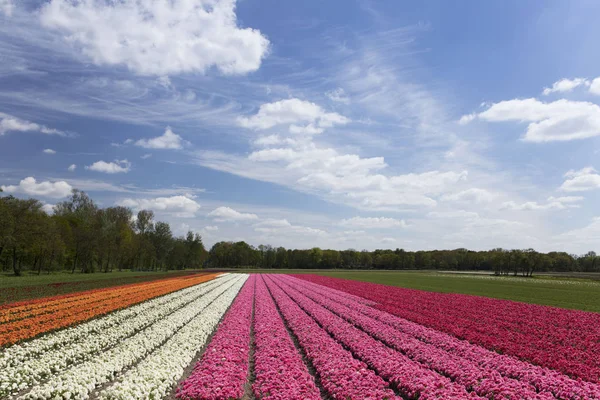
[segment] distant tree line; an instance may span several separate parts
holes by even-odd
[[[532,249],[520,250],[508,250],[500,248],[487,251],[473,251],[465,249],[422,251],[411,252],[401,249],[391,250],[359,251],[351,249],[339,251],[316,248],[305,250],[295,250],[261,245],[256,248],[243,242],[220,242],[215,244],[209,252],[207,263],[211,268],[233,268],[241,266],[270,269],[280,268],[303,269],[363,269],[396,270],[430,269],[435,270],[493,271],[498,275],[509,275],[532,276],[534,272],[546,271],[569,272],[573,271],[588,272],[600,272],[600,258],[593,251],[579,257],[563,252],[539,253]]]
[[[174,237],[168,223],[155,221],[153,211],[140,210],[135,217],[131,209],[119,206],[104,208],[99,208],[86,193],[75,189],[69,199],[56,205],[52,216],[45,212],[42,203],[35,199],[22,200],[12,196],[0,197],[0,267],[3,272],[11,271],[16,275],[21,275],[23,271],[30,270],[38,273],[65,270],[72,272],[109,272],[116,269],[159,270],[201,268],[208,255],[200,236],[190,231],[185,237]]]
[[[514,275],[531,276],[534,272],[547,271],[572,272],[600,272],[600,257],[591,251],[581,256],[561,252],[539,253],[532,249],[518,250],[494,249],[487,251],[473,251],[465,249],[422,251],[389,250],[359,251],[351,249],[338,251],[316,248],[302,250],[262,245],[255,247],[243,242],[217,242],[207,253],[199,234],[189,231],[185,237],[174,237],[168,223],[154,220],[153,211],[140,210],[135,217],[131,209],[120,206],[101,208],[84,192],[75,189],[69,199],[56,205],[51,216],[43,210],[43,203],[35,199],[21,199],[11,196],[0,196],[0,269],[19,275],[24,271],[48,272],[59,270],[89,273],[126,269],[143,270],[167,270],[193,268],[226,268],[249,267],[271,269],[365,269],[398,270],[428,269],[439,270],[482,270],[493,271],[499,275]]]

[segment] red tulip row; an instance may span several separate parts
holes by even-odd
[[[572,379],[556,371],[530,364],[519,360],[512,356],[502,355],[448,335],[367,306],[357,303],[347,296],[331,293],[329,288],[311,282],[295,280],[305,288],[313,292],[327,297],[334,301],[333,305],[337,307],[343,306],[342,311],[349,308],[386,324],[400,332],[474,363],[480,367],[494,370],[504,377],[517,379],[530,385],[540,392],[550,392],[558,399],[585,399],[600,398],[600,385],[584,381]]]
[[[255,381],[253,385],[254,396],[258,399],[285,400],[299,398],[306,400],[316,400],[321,399],[319,391],[301,356],[290,337],[262,278],[258,277],[256,284],[254,326],[255,349],[254,354],[254,367]]]
[[[178,398],[186,400],[200,399],[207,400],[217,400],[238,399],[242,398],[249,371],[249,350],[256,275],[251,275],[245,284],[219,326],[215,335],[191,374],[182,384],[177,393]]]
[[[417,323],[449,334],[503,354],[510,355],[531,363],[559,371],[573,378],[580,378],[595,383],[600,383],[600,330],[600,314],[580,311],[563,309],[467,295],[435,293],[334,278],[311,275],[295,275],[299,278],[365,298],[377,303],[376,308]]]
[[[314,368],[323,388],[331,398],[336,400],[359,399],[370,399],[374,400],[391,399],[399,399],[384,380],[370,369],[365,363],[354,358],[352,353],[344,348],[339,342],[335,340],[308,315],[282,290],[267,276],[266,280],[267,286],[281,312],[285,321],[298,340],[299,344]],[[385,363],[385,357],[381,360]]]

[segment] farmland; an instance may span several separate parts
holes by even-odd
[[[0,398],[5,399],[307,399],[599,399],[600,395],[600,314],[452,293],[425,291],[313,274],[206,273],[186,275],[7,304],[0,308]]]

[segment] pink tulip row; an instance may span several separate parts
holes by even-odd
[[[253,386],[253,391],[257,399],[284,400],[299,398],[306,400],[316,400],[321,399],[320,392],[302,359],[291,338],[268,291],[263,279],[259,277],[256,283],[254,320],[254,338],[255,342],[254,361],[254,368],[255,380]]]
[[[502,377],[515,378],[530,385],[540,392],[548,392],[560,399],[593,399],[600,398],[600,385],[570,378],[556,371],[526,363],[510,356],[499,354],[458,339],[450,335],[439,332],[370,307],[354,302],[350,297],[332,293],[329,288],[306,281],[293,280],[304,288],[335,301],[334,308],[343,305],[342,309],[336,309],[343,313],[348,308],[364,314],[384,323],[405,334],[474,363],[479,367],[497,371]]]
[[[323,306],[350,323],[358,327],[373,337],[408,356],[411,360],[451,378],[457,383],[481,396],[493,399],[554,399],[553,394],[546,392],[537,394],[535,388],[523,382],[501,376],[498,372],[490,368],[482,367],[465,359],[449,353],[404,334],[381,322],[331,300],[326,296],[320,295],[306,289],[292,280],[289,287],[295,287],[300,295]],[[307,301],[303,298],[298,301]]]
[[[287,324],[297,339],[301,347],[314,368],[327,395],[336,400],[359,399],[370,399],[374,400],[391,399],[399,399],[382,378],[369,369],[365,363],[354,358],[352,354],[336,341],[309,316],[274,283],[270,277],[266,277],[266,283]]]
[[[438,330],[498,352],[516,357],[525,361],[562,372],[574,378],[581,378],[594,383],[600,383],[600,331],[600,314],[595,313],[563,309],[467,295],[428,292],[355,281],[311,275],[297,275],[298,278],[306,280],[368,299],[377,303],[376,308],[417,323]]]
[[[390,383],[402,396],[412,399],[456,399],[479,398],[473,393],[469,394],[463,386],[454,383],[449,379],[411,360],[406,356],[382,343],[311,300],[279,279],[275,279],[276,284],[309,315],[331,335],[350,350],[354,355],[372,368],[382,377]]]
[[[184,400],[191,400],[195,399],[212,400],[240,399],[244,393],[244,386],[248,378],[249,368],[249,353],[254,295],[256,276],[252,274],[245,284],[219,326],[215,335],[192,373],[182,384],[177,393],[177,397]]]

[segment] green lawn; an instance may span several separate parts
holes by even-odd
[[[420,272],[392,271],[348,271],[334,270],[328,271],[306,270],[245,270],[249,272],[293,273],[310,273],[328,276],[423,290],[448,293],[459,293],[490,297],[580,310],[600,312],[600,282],[595,280],[544,277],[525,278],[501,277],[474,275],[447,274],[427,271]]]

